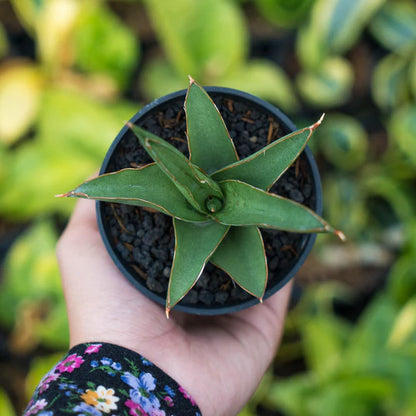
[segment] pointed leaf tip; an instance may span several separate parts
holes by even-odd
[[[347,238],[343,232],[339,230],[335,230],[334,233],[342,242],[346,242],[347,240]]]
[[[189,78],[190,85],[196,83],[196,82],[192,77],[191,75],[188,75],[188,80]]]
[[[170,317],[170,309],[171,308],[167,307],[166,306],[165,310],[166,317],[169,321]]]
[[[326,114],[324,113],[323,113],[318,121],[316,122],[311,126],[310,127],[311,131],[313,131],[318,127],[319,127],[323,120]]]
[[[69,196],[70,192],[66,192],[68,193],[58,194],[53,197],[57,198],[60,198]]]
[[[125,123],[130,129],[133,129],[134,125],[134,124],[129,121]]]

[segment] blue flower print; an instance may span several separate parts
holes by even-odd
[[[51,411],[43,411],[39,413],[38,412],[37,416],[53,416],[53,412]]]
[[[89,405],[85,403],[80,403],[80,404],[74,407],[73,410],[79,416],[102,416],[101,412],[94,407]]]
[[[94,360],[92,361],[91,361],[90,365],[92,365],[90,366],[94,368],[98,367],[99,364],[98,361]]]
[[[104,357],[100,360],[103,365],[110,366],[113,362],[113,360],[109,358],[105,357]]]
[[[121,380],[133,388],[131,388],[129,393],[132,400],[140,405],[144,411],[148,411],[160,408],[160,402],[152,392],[156,386],[156,381],[154,377],[149,373],[141,373],[138,378],[132,375],[131,373],[126,372],[121,376]]]
[[[167,394],[172,397],[175,397],[175,393],[173,389],[170,387],[171,386],[165,385],[164,389]]]
[[[111,369],[112,368],[117,371],[120,371],[122,368],[121,364],[117,362],[113,362],[111,365]]]
[[[140,357],[143,365],[149,366],[153,366],[153,364],[149,361],[143,357]]]

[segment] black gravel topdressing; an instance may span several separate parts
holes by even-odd
[[[174,235],[171,217],[148,209],[118,204],[102,203],[102,215],[116,252],[122,264],[129,270],[136,280],[144,283],[148,289],[166,298],[167,289],[174,251]],[[272,115],[259,108],[248,107],[244,102],[239,102],[211,94],[226,123],[240,159],[252,154],[266,145],[288,133],[280,128],[278,120],[273,119]],[[184,305],[211,307],[236,304],[251,297],[233,282],[225,272],[208,263],[195,286],[179,304]],[[305,243],[304,235],[271,230],[261,230],[263,236],[268,262],[269,276],[268,287],[283,279],[287,270],[293,266]],[[168,106],[161,107],[141,119],[139,125],[168,141],[188,156],[188,152],[185,133],[186,125],[182,99]],[[315,196],[308,163],[302,154],[299,158],[270,190],[275,193],[289,198],[312,208],[315,206]],[[110,160],[107,173],[129,167],[139,167],[152,161],[130,130],[117,147]],[[195,235],[195,245],[198,244],[198,235]]]

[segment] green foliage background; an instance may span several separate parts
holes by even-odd
[[[19,414],[37,381],[55,358],[55,353],[67,349],[68,331],[58,269],[54,252],[57,238],[72,208],[70,202],[55,199],[53,195],[71,189],[97,170],[109,145],[121,127],[146,102],[165,94],[186,87],[186,77],[189,73],[203,85],[222,85],[251,92],[282,108],[301,127],[327,113],[323,124],[310,143],[321,167],[324,188],[325,218],[348,234],[349,242],[343,246],[325,236],[319,237],[312,256],[297,278],[304,294],[290,313],[282,346],[273,365],[253,399],[242,412],[241,416],[280,414],[305,416],[346,414],[406,416],[416,414],[416,219],[416,3],[411,0],[148,0],[137,1],[13,0],[0,3],[0,343],[19,363],[15,370],[5,367],[0,355],[0,415]]]

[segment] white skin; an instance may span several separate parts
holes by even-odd
[[[113,343],[133,350],[147,358],[173,378],[195,399],[204,416],[229,416],[237,414],[253,394],[274,356],[280,340],[291,287],[290,283],[263,303],[237,313],[213,317],[193,316],[172,310],[168,321],[163,307],[148,299],[132,286],[116,267],[105,249],[97,227],[93,201],[79,200],[69,224],[59,241],[57,250],[66,302],[70,329],[70,347],[80,343],[99,341]]]

